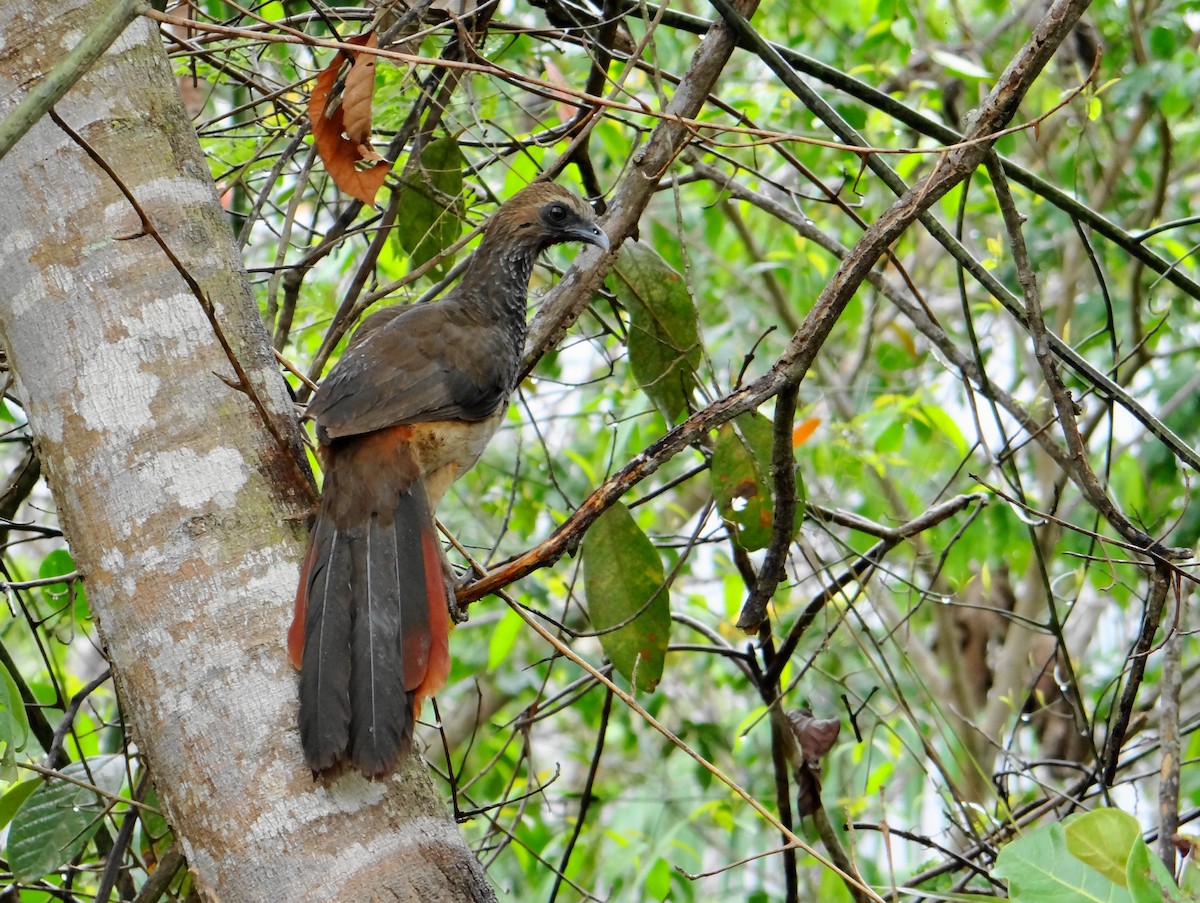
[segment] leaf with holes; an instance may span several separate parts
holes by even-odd
[[[701,362],[702,356],[696,308],[681,276],[647,245],[636,242],[625,242],[621,247],[608,284],[629,314],[628,345],[630,365],[636,380],[669,422],[674,423],[687,411],[696,382],[695,373]]]
[[[394,234],[395,238],[410,258],[410,265],[415,268],[440,255],[460,237],[461,230],[463,177],[463,157],[456,140],[449,135],[428,143],[421,153],[418,166],[406,170],[398,204],[399,213]],[[444,275],[453,264],[453,255],[446,255],[434,269],[435,275]]]
[[[774,514],[773,481],[769,475],[773,449],[773,422],[757,412],[741,415],[718,429],[710,466],[710,482],[718,508],[726,522],[736,526],[738,543],[748,551],[765,548],[770,541]],[[797,470],[797,500],[803,500],[803,485]],[[799,520],[801,508],[798,504],[796,516]]]
[[[13,819],[8,835],[7,856],[13,875],[18,881],[29,883],[39,880],[75,857],[98,830],[107,801],[93,791],[61,779],[51,778],[31,795],[20,808]],[[91,783],[110,794],[116,794],[124,783],[126,761],[121,755],[91,757],[85,762],[72,763],[61,770],[64,775]]]
[[[592,625],[598,632],[620,627],[600,635],[601,646],[617,671],[639,690],[652,692],[661,679],[671,624],[668,592],[664,584],[664,572],[659,554],[626,507],[618,503],[603,513],[584,537],[582,549],[585,592]]]
[[[309,99],[308,112],[317,151],[329,175],[340,189],[371,206],[391,166],[370,145],[371,111],[375,72],[373,55],[356,53],[353,57],[340,50],[332,62],[318,76]],[[347,39],[347,43],[375,47],[376,34],[373,31]]]

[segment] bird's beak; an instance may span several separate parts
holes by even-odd
[[[600,248],[606,253],[610,251],[611,247],[610,240],[603,230],[596,223],[581,223],[573,229],[573,236],[582,242],[594,245]]]

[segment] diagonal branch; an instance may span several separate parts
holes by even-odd
[[[800,384],[845,308],[887,250],[920,215],[970,174],[982,161],[991,146],[980,139],[997,132],[1012,118],[1023,96],[1088,4],[1087,0],[1057,0],[986,98],[967,134],[968,143],[946,153],[930,174],[902,197],[865,231],[851,253],[843,260],[782,355],[767,374],[696,412],[638,455],[596,489],[548,539],[497,568],[486,577],[459,590],[459,601],[465,605],[542,567],[548,566],[576,547],[591,523],[626,491],[659,469],[663,464],[706,433],[742,413],[752,410],[790,385]],[[527,348],[526,367],[557,340],[587,303],[593,288],[599,285],[603,261],[570,269],[533,323]],[[636,193],[647,147],[656,146],[654,160],[669,162],[674,152],[652,139],[638,154],[642,161],[622,187],[606,225],[610,238],[627,236],[630,196]],[[662,121],[654,132],[669,131],[670,122]]]
[[[643,211],[656,190],[662,177],[694,133],[681,119],[692,119],[698,114],[735,48],[735,36],[725,22],[719,21],[712,24],[677,90],[647,141],[634,152],[629,172],[618,186],[609,205],[604,227],[614,248],[634,234]],[[588,263],[572,266],[545,299],[530,325],[521,377],[526,376],[540,358],[557,344],[590,302],[607,272],[611,256],[588,255]],[[759,0],[739,0],[739,10],[745,15],[752,15]]]

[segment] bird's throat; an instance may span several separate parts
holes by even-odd
[[[524,323],[529,282],[537,250],[514,244],[491,249],[482,247],[477,251],[461,281],[458,293],[465,298],[487,306],[489,315],[509,319],[518,319]]]

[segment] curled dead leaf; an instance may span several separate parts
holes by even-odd
[[[361,153],[364,147],[370,147],[370,140],[373,110],[372,106],[376,69],[376,57],[372,54],[357,54],[346,77],[342,95],[343,131],[347,138],[358,146],[356,150]],[[362,46],[374,49],[377,45],[377,34],[371,30]]]
[[[796,771],[794,776],[797,784],[797,797],[796,801],[798,815],[802,818],[810,816],[823,807],[820,796],[821,787],[819,775],[819,770],[808,765],[801,765]]]
[[[385,179],[391,165],[370,146],[370,138],[375,59],[373,54],[355,54],[354,58],[340,50],[332,62],[318,75],[309,100],[308,113],[317,151],[331,177],[339,189],[372,206],[375,196]],[[373,48],[377,39],[374,31],[348,39],[347,43]],[[350,64],[340,91],[337,82],[348,62]]]
[[[835,719],[818,719],[813,716],[811,710],[804,708],[789,710],[786,714],[801,748],[804,760],[808,762],[817,761],[830,751],[840,732],[840,722]]]
[[[835,719],[816,719],[809,708],[787,710],[786,717],[801,748],[803,762],[795,769],[794,776],[797,786],[797,812],[802,817],[810,816],[821,808],[820,760],[832,747],[840,731],[840,722]]]

